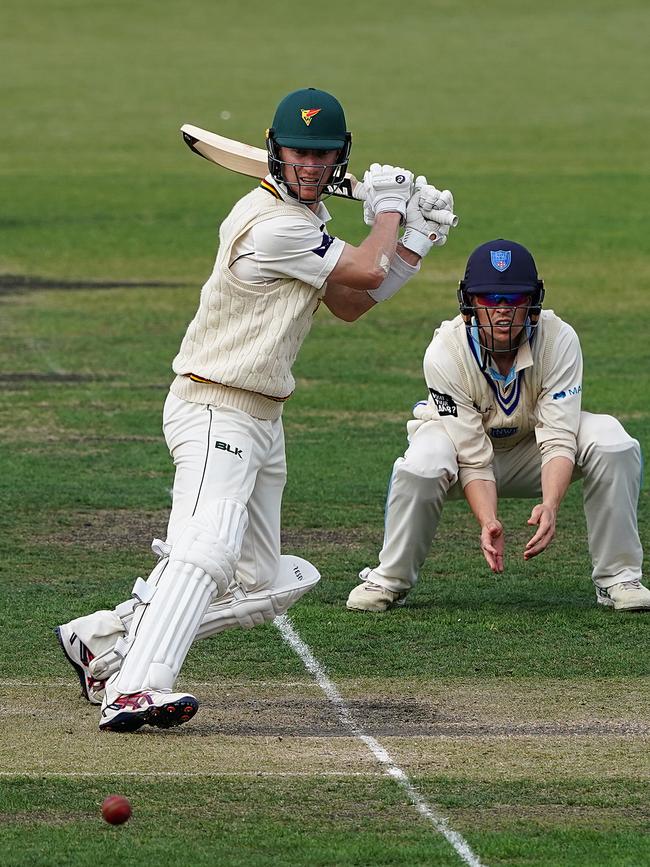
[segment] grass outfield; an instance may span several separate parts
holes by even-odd
[[[511,237],[531,247],[547,283],[547,305],[571,322],[581,335],[585,359],[584,407],[617,415],[649,452],[650,262],[646,224],[649,179],[646,40],[650,14],[643,0],[547,2],[416,0],[403,9],[382,3],[303,5],[150,2],[89,5],[78,0],[6,0],[0,48],[7,70],[0,99],[6,121],[0,160],[0,500],[0,852],[6,865],[93,865],[104,860],[166,864],[266,865],[458,865],[464,857],[439,831],[445,819],[481,864],[544,867],[636,867],[649,863],[650,617],[604,611],[594,603],[579,486],[572,487],[559,514],[558,538],[541,559],[522,561],[530,503],[506,500],[501,511],[508,531],[507,571],[499,578],[487,572],[466,505],[449,503],[434,550],[405,608],[374,618],[346,611],[344,602],[360,568],[374,562],[381,542],[385,490],[392,461],[404,449],[404,425],[412,404],[424,395],[421,357],[436,323],[455,314],[455,286],[471,248],[490,237]],[[84,704],[52,634],[52,626],[97,607],[113,606],[153,564],[149,540],[165,533],[172,473],[160,427],[171,362],[212,263],[218,223],[251,183],[192,156],[177,130],[186,121],[259,146],[278,98],[303,84],[329,88],[343,100],[354,139],[351,168],[358,175],[374,160],[404,164],[453,190],[462,223],[444,249],[432,251],[416,280],[360,322],[346,326],[321,309],[295,367],[299,388],[285,410],[289,476],[284,505],[283,549],[311,559],[324,575],[320,585],[290,612],[293,625],[339,691],[346,713],[328,699],[273,624],[193,646],[180,680],[203,700],[201,711],[185,728],[120,737],[97,732],[97,709]],[[330,200],[337,235],[358,242],[365,233],[358,205]],[[99,804],[111,791],[128,795],[135,809],[131,821],[116,829],[100,821]],[[650,542],[647,478],[638,508],[642,543]],[[392,767],[369,749],[364,734],[388,753]],[[432,815],[416,809],[414,790]]]

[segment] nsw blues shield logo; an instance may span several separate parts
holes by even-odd
[[[497,250],[499,251],[490,251],[491,263],[496,270],[503,273],[511,264],[511,251]]]

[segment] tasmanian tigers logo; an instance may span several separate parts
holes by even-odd
[[[302,119],[307,126],[309,126],[314,117],[322,110],[320,109],[301,109],[301,115]]]

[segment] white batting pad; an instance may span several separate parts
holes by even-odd
[[[140,577],[136,579],[131,598],[117,605],[113,611],[101,610],[75,619],[66,624],[89,649],[95,658],[88,665],[98,669],[92,671],[93,676],[99,679],[106,677],[106,670],[101,661],[102,656],[111,656],[116,642],[123,638],[130,622],[135,608],[139,602],[148,602],[157,583],[158,578],[167,563],[166,559],[157,563],[146,582]],[[157,546],[165,544],[155,539],[152,546],[155,553],[160,553]]]
[[[249,628],[271,621],[277,616],[283,614],[303,595],[313,588],[320,579],[320,573],[308,560],[292,555],[281,555],[279,570],[275,580],[266,590],[252,593],[237,588],[209,606],[196,634],[197,639],[206,638],[234,628]],[[117,671],[122,663],[123,653],[116,652],[116,648],[112,646],[103,656],[92,661],[89,666],[94,677],[104,679]],[[124,619],[124,624],[128,628],[132,618],[132,613]]]
[[[111,690],[123,694],[135,693],[143,689],[171,690],[205,613],[212,599],[226,593],[240,556],[242,539],[247,525],[246,507],[237,500],[225,499],[212,502],[203,507],[188,521],[171,549],[168,561],[156,585],[148,595],[149,601],[137,607],[124,648],[125,656],[121,669],[110,681]]]
[[[319,571],[308,561],[293,555],[282,555],[280,559],[280,567],[275,580],[271,586],[262,591],[247,593],[238,587],[226,597],[210,605],[197,632],[197,638],[206,638],[228,629],[239,627],[246,629],[271,621],[276,617],[284,613],[303,595],[314,587],[320,579]]]
[[[124,624],[114,611],[100,610],[91,614],[77,618],[64,625],[75,633],[84,645],[89,648],[90,652],[96,657],[112,650],[117,639],[124,634]]]
[[[143,689],[171,690],[203,616],[216,590],[217,585],[208,574],[198,567],[176,561],[169,565],[161,577],[155,597],[149,605],[145,606],[141,618],[136,611],[131,631],[136,633],[131,638],[121,671],[111,683],[118,693],[125,694],[137,692]]]

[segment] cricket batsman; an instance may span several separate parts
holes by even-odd
[[[159,560],[147,580],[137,579],[131,598],[111,611],[99,611],[57,627],[62,650],[79,675],[86,698],[101,705],[100,729],[128,733],[146,724],[164,728],[186,722],[198,709],[196,697],[173,688],[192,641],[235,627],[249,627],[269,621],[285,610],[320,579],[312,563],[280,553],[280,509],[286,474],[282,412],[295,387],[292,365],[322,301],[337,318],[352,322],[396,293],[418,270],[422,256],[446,241],[454,198],[401,167],[373,164],[363,177],[367,193],[363,216],[371,231],[359,246],[350,245],[329,232],[330,216],[322,200],[344,182],[352,142],[340,102],[326,91],[309,88],[290,93],[280,102],[267,137],[269,173],[258,187],[238,201],[220,227],[219,247],[212,272],[202,289],[198,308],[173,362],[174,378],[164,406],[163,429],[175,468],[172,508],[165,541],[153,541]]]
[[[597,415],[581,410],[582,362],[580,343],[572,327],[550,311],[543,310],[544,287],[531,252],[516,242],[500,239],[481,244],[471,253],[458,292],[460,315],[437,328],[423,360],[429,397],[414,408],[414,418],[407,423],[408,449],[394,464],[386,507],[385,534],[378,565],[360,572],[361,582],[349,593],[347,608],[381,613],[402,601],[418,580],[418,573],[431,548],[446,498],[465,497],[480,527],[480,548],[492,572],[504,572],[506,534],[498,512],[499,500],[506,497],[537,498],[528,520],[532,533],[522,552],[526,561],[544,552],[555,536],[558,508],[571,482],[582,478],[584,507],[597,603],[617,611],[644,611],[650,609],[650,591],[642,584],[642,550],[637,527],[637,508],[641,479],[640,446],[611,415]]]

